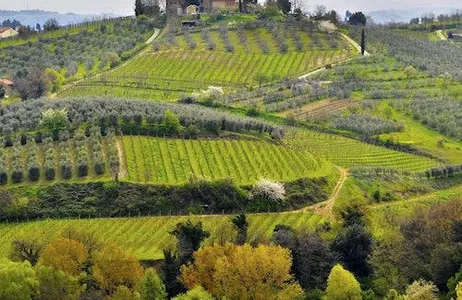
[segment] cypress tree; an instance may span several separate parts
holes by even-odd
[[[363,27],[362,31],[361,40],[361,53],[364,57],[365,51],[365,45],[366,47],[365,42],[366,44],[365,39],[365,30]]]

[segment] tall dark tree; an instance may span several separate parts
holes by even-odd
[[[1,99],[5,98],[6,94],[6,90],[4,86],[1,84],[0,85],[0,99]]]
[[[189,219],[186,223],[178,223],[173,231],[169,232],[177,238],[178,242],[178,253],[182,264],[189,262],[192,258],[194,252],[198,250],[201,244],[204,239],[210,236],[209,232],[204,230],[201,222],[193,224]]]
[[[191,262],[193,257],[193,253],[198,250],[203,240],[210,236],[210,232],[203,230],[201,221],[195,224],[189,220],[184,223],[182,222],[178,223],[173,231],[168,232],[176,237],[178,241],[177,246],[178,255],[174,255],[170,250],[164,251],[164,262],[162,266],[162,271],[167,292],[170,298],[171,298],[180,293],[185,291],[185,288],[179,280],[180,269],[181,265]]]
[[[325,241],[315,233],[303,231],[298,233],[288,226],[282,225],[277,225],[273,234],[273,239],[275,243],[290,250],[293,258],[292,267],[292,272],[299,283],[305,290],[324,289],[329,273],[336,261],[335,256]]]
[[[235,243],[239,245],[242,245],[246,243],[247,237],[248,223],[246,217],[246,215],[242,213],[242,214],[237,215],[231,219],[231,220],[233,224],[236,228],[238,232],[237,235]]]
[[[363,27],[361,37],[361,54],[364,56],[365,55],[366,47],[365,34],[365,30]]]
[[[371,269],[369,263],[367,262],[368,258],[372,251],[373,241],[371,233],[362,226],[358,225],[354,225],[349,227],[348,227],[336,237],[332,244],[332,250],[340,255],[341,260],[347,268],[348,270],[352,271],[358,277],[367,276],[371,273]]]
[[[134,7],[135,12],[135,16],[139,16],[145,14],[144,8],[144,4],[142,0],[135,0],[135,9]]]
[[[166,290],[170,298],[172,298],[180,293],[184,292],[187,289],[183,285],[179,280],[178,277],[180,273],[180,267],[181,265],[177,257],[169,250],[164,250],[164,258],[163,263],[161,269]]]
[[[291,4],[290,0],[277,0],[277,3],[279,7],[284,14],[288,14],[291,10],[292,2]]]
[[[349,19],[349,24],[354,25],[360,25],[365,26],[367,21],[366,16],[361,12],[354,12]]]

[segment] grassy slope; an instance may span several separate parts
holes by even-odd
[[[187,182],[191,176],[213,180],[230,177],[240,184],[251,184],[263,177],[283,181],[291,181],[298,178],[328,176],[332,171],[332,165],[325,160],[316,160],[310,155],[301,153],[279,146],[261,141],[247,140],[185,140],[127,136],[122,138],[125,151],[128,173],[124,180],[138,182],[146,182],[160,184],[178,184]]]
[[[399,228],[395,225],[397,221],[402,220],[411,215],[416,209],[430,206],[437,203],[454,199],[458,199],[462,201],[462,185],[458,185],[453,187],[420,196],[412,197],[406,200],[389,203],[384,203],[372,205],[366,209],[366,215],[369,226],[376,238],[382,238],[395,233]]]
[[[285,142],[289,147],[315,154],[317,156],[322,157],[344,167],[364,166],[389,167],[405,171],[418,172],[440,165],[436,161],[423,157],[362,143],[358,141],[336,135],[327,134],[306,130],[290,131],[286,135]]]
[[[299,32],[304,49],[297,51],[292,37],[285,38],[289,50],[285,53],[280,53],[277,44],[269,32],[263,29],[255,31],[245,31],[247,46],[242,45],[236,31],[228,31],[229,39],[234,48],[234,53],[226,52],[225,45],[218,31],[210,31],[210,37],[216,45],[216,50],[209,51],[200,33],[190,34],[196,45],[194,50],[189,49],[185,37],[181,35],[174,38],[176,44],[169,43],[165,40],[161,41],[159,51],[150,51],[140,56],[132,62],[101,78],[83,82],[73,88],[63,92],[61,96],[78,95],[108,95],[159,100],[169,100],[176,99],[183,93],[189,94],[205,89],[211,85],[216,85],[231,89],[237,86],[254,85],[258,84],[260,75],[270,76],[266,80],[281,79],[286,76],[296,76],[321,66],[341,60],[353,55],[351,47],[339,37],[335,48],[330,45],[325,34],[314,33],[318,36],[316,44],[305,32]],[[263,55],[257,36],[267,44],[269,53]]]
[[[437,156],[445,159],[454,164],[458,164],[462,163],[462,142],[456,139],[445,136],[425,126],[411,117],[402,112],[397,111],[390,107],[386,102],[382,102],[377,109],[377,114],[382,117],[388,117],[404,124],[405,129],[401,132],[397,132],[386,134],[379,136],[383,139],[391,139],[404,144],[409,144]],[[438,141],[444,141],[444,147],[438,146]]]
[[[141,259],[162,259],[162,248],[175,241],[169,233],[178,222],[189,220],[202,222],[206,230],[210,230],[212,235],[208,242],[219,241],[223,236],[232,237],[233,233],[229,216],[163,216],[161,217],[121,218],[106,219],[54,220],[35,221],[15,224],[0,224],[0,257],[8,255],[13,239],[22,237],[33,238],[46,241],[55,238],[66,228],[70,226],[95,234],[97,238],[105,242],[112,242]],[[249,215],[249,240],[257,240],[268,239],[277,224],[285,224],[297,228],[306,228],[313,230],[325,221],[320,217],[308,212],[295,212],[297,213],[267,214],[259,214]]]

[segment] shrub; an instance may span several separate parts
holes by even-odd
[[[32,166],[29,168],[29,172],[28,176],[30,181],[35,182],[39,180],[40,176],[40,168],[37,166]]]
[[[281,203],[285,196],[285,188],[283,183],[281,183],[267,179],[261,179],[252,189],[249,195],[249,199],[260,200],[266,200],[275,203]]]
[[[20,170],[16,170],[12,172],[12,182],[15,183],[21,183],[23,180],[23,176],[24,178],[23,172]]]
[[[78,177],[86,177],[88,174],[88,165],[86,164],[79,164],[78,167]]]
[[[46,168],[45,173],[45,178],[46,180],[51,181],[55,179],[56,172],[54,168]]]
[[[95,166],[95,172],[97,175],[101,175],[105,173],[105,164],[102,162],[96,162],[94,168]]]
[[[8,175],[7,175],[6,171],[2,170],[1,172],[0,170],[0,185],[4,185],[7,184],[8,179]]]

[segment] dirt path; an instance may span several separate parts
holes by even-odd
[[[329,199],[325,201],[311,206],[304,209],[305,210],[310,210],[317,214],[324,216],[328,218],[333,219],[334,217],[333,213],[333,209],[335,202],[339,196],[348,176],[348,171],[345,169],[340,167],[336,167],[340,173],[340,177]]]
[[[361,48],[359,44],[355,42],[355,41],[345,34],[341,33],[342,37],[350,43],[354,48],[358,50],[359,53],[361,53]],[[304,79],[311,76],[323,71],[327,69],[324,67],[320,67],[322,68],[317,69],[303,75],[299,76],[299,79],[303,80]],[[331,65],[331,66],[335,66],[346,62],[351,60],[355,58],[355,57],[351,58],[348,58],[344,60]],[[366,51],[365,54],[365,56],[370,56],[370,53]]]
[[[361,53],[361,46],[355,41],[347,35],[342,33],[341,32],[341,36],[347,41],[355,48]],[[370,56],[370,53],[366,51],[365,50],[364,56]]]
[[[448,40],[447,39],[442,32],[442,30],[437,30],[436,32],[439,38],[444,41],[444,40]]]
[[[119,172],[118,177],[120,179],[124,178],[127,174],[126,161],[125,162],[124,148],[120,139],[117,139],[116,141],[116,145],[118,157],[120,164]]]

